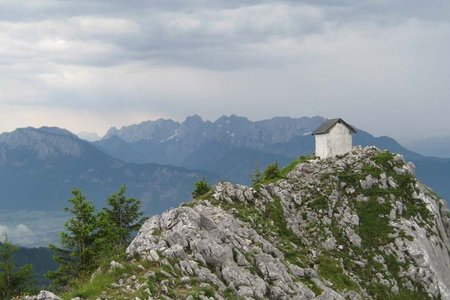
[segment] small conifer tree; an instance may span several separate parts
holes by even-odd
[[[210,185],[206,182],[205,178],[202,178],[202,180],[196,182],[195,185],[193,193],[192,191],[192,196],[195,198],[201,197],[202,196],[209,192],[211,189]]]
[[[65,223],[65,231],[61,233],[61,239],[62,249],[50,243],[50,248],[54,254],[54,260],[58,262],[59,266],[57,270],[52,272],[47,273],[47,277],[53,280],[54,284],[60,287],[66,286],[74,279],[89,273],[96,266],[95,261],[98,254],[96,247],[96,239],[98,228],[97,218],[95,214],[95,207],[82,193],[79,189],[72,189],[73,198],[69,199],[70,207],[66,207],[65,211],[70,213],[74,216]]]
[[[101,221],[100,230],[106,229],[109,233],[107,233],[110,241],[117,241],[117,246],[121,248],[125,247],[131,241],[132,233],[138,230],[142,225],[145,220],[143,217],[143,213],[140,208],[140,201],[134,198],[127,197],[125,196],[126,190],[126,186],[121,186],[117,192],[109,196],[107,200],[109,207],[103,209],[103,211],[99,216],[99,220]]]

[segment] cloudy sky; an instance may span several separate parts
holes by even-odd
[[[154,0],[150,1],[88,0],[66,1],[44,0],[0,0],[0,132],[12,130],[17,127],[51,125],[65,127],[74,132],[87,131],[102,134],[111,126],[118,126],[162,117],[183,120],[186,116],[197,113],[205,119],[214,120],[224,114],[237,114],[257,120],[279,115],[296,117],[307,116],[343,117],[351,123],[376,135],[389,135],[402,140],[433,135],[449,135],[450,121],[450,1],[396,0],[316,0],[274,1],[252,0]]]

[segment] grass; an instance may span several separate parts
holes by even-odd
[[[341,291],[346,290],[351,290],[358,291],[359,289],[358,285],[347,275],[345,274],[343,270],[340,266],[337,260],[336,260],[329,255],[324,256],[320,256],[318,260],[319,270],[319,274],[324,278],[333,283],[333,288]]]
[[[304,263],[300,258],[301,256],[298,247],[303,247],[303,244],[301,240],[287,225],[286,220],[282,206],[280,197],[275,197],[274,201],[268,204],[266,208],[266,220],[267,224],[271,227],[271,231],[278,235],[279,245],[280,250],[282,250],[285,256],[286,260],[294,264],[303,265]]]
[[[373,187],[363,190],[362,193],[364,196],[371,197],[382,197],[386,196],[389,192],[377,186],[373,186]]]
[[[154,229],[152,235],[155,236],[161,236],[162,232],[162,229],[160,228],[156,228],[158,229]]]
[[[287,175],[289,173],[295,169],[295,167],[301,163],[307,162],[309,160],[313,158],[313,155],[304,155],[306,156],[302,156],[293,161],[282,169],[280,173],[281,177],[285,178]]]
[[[70,292],[67,292],[61,295],[62,299],[67,300],[77,297],[80,297],[84,299],[95,299],[104,291],[111,286],[112,283],[116,282],[119,278],[125,271],[123,270],[116,270],[111,273],[101,273],[96,276],[92,281],[86,280],[82,280],[75,282],[74,287]]]
[[[364,164],[362,168],[363,173],[369,175],[369,174],[376,178],[381,176],[380,175],[383,173],[383,170],[377,166],[370,165],[368,164]]]
[[[405,206],[405,211],[404,209],[403,216],[408,219],[409,219],[415,216],[420,215],[423,221],[424,222],[419,222],[419,226],[424,226],[426,224],[432,224],[433,220],[433,218],[430,212],[425,203],[419,200],[417,201],[412,200],[414,199],[408,199],[408,200],[404,202]]]
[[[340,182],[344,182],[348,185],[355,187],[355,188],[359,186],[359,180],[360,180],[366,177],[363,174],[359,173],[355,173],[354,169],[350,166],[345,166],[347,167],[343,171],[338,174],[338,178]]]
[[[360,224],[357,231],[362,240],[363,246],[372,248],[376,248],[379,246],[384,245],[390,242],[389,234],[393,232],[393,229],[389,223],[389,219],[388,216],[392,206],[388,203],[379,203],[375,197],[371,197],[367,202],[360,202],[354,203],[360,219]]]
[[[238,300],[239,298],[240,297],[236,296],[232,290],[228,288],[228,289],[225,290],[224,295],[226,299],[233,300]]]
[[[392,293],[389,288],[385,286],[378,283],[373,283],[375,284],[370,285],[367,290],[369,294],[373,296],[374,299],[379,300],[421,300],[430,299],[427,294],[427,293],[420,289],[413,291],[407,289],[401,288],[397,294]]]
[[[420,300],[429,299],[428,295],[424,291],[418,290],[420,291],[413,291],[405,289],[401,289],[397,295],[390,295],[383,299],[392,300]]]
[[[375,163],[387,169],[387,168],[391,168],[391,162],[393,161],[394,155],[394,154],[388,151],[383,151],[374,155],[372,159]]]
[[[107,271],[108,267],[103,268],[104,272],[99,274],[90,281],[90,278],[83,278],[73,284],[70,291],[62,294],[62,299],[67,300],[76,297],[80,297],[87,300],[96,299],[104,292],[106,292],[110,299],[115,299],[119,300],[132,299],[138,297],[142,299],[148,297],[143,288],[131,293],[124,292],[120,289],[112,288],[111,283],[117,283],[121,277],[122,278],[125,273],[135,275],[141,283],[145,281],[153,295],[157,295],[161,292],[161,288],[160,284],[162,280],[168,280],[167,286],[173,287],[169,289],[169,296],[179,299],[178,295],[187,296],[190,291],[185,291],[183,286],[180,286],[175,282],[179,276],[174,276],[174,278],[168,278],[160,271],[163,270],[173,274],[175,272],[168,266],[160,266],[156,263],[152,262],[142,261],[141,264],[143,265],[145,270],[138,269],[133,263],[121,262],[125,267],[125,269],[117,269],[110,273]],[[147,279],[143,279],[143,274],[149,271],[155,272],[155,276]],[[181,275],[177,273],[176,275]]]
[[[323,291],[310,279],[305,279],[307,280],[302,281],[307,287],[313,291],[316,297],[321,295]]]
[[[202,295],[208,297],[208,298],[213,297],[214,299],[215,291],[212,287],[208,286],[209,287],[193,287],[191,290],[190,295],[196,300],[200,300]]]
[[[391,254],[384,257],[385,263],[390,273],[395,277],[398,275],[401,270],[401,266],[404,264],[399,263],[394,255]]]
[[[313,158],[313,155],[307,155],[299,157],[280,170],[277,163],[270,164],[262,174],[257,170],[252,181],[253,181],[253,187],[258,188],[262,185],[269,184],[277,181],[286,178],[289,173],[294,170],[296,166],[309,160]]]
[[[281,198],[275,197],[274,200],[266,204],[264,211],[260,210],[254,206],[252,206],[238,202],[229,203],[213,201],[213,204],[222,207],[225,211],[235,210],[235,216],[242,221],[247,223],[266,239],[272,242],[285,256],[286,260],[293,264],[300,266],[304,266],[307,264],[304,259],[306,256],[306,250],[300,238],[288,227],[281,202]]]
[[[405,209],[402,216],[409,219],[415,216],[421,216],[420,225],[432,224],[433,218],[425,203],[412,199],[412,195],[414,191],[414,186],[415,180],[413,175],[409,174],[398,174],[393,167],[402,167],[404,163],[401,161],[394,162],[394,154],[388,151],[383,151],[376,154],[371,158],[375,165],[365,163],[362,168],[362,172],[355,172],[353,167],[347,166],[344,171],[338,174],[339,180],[354,188],[356,192],[365,196],[369,197],[369,201],[365,203],[355,203],[355,206],[361,219],[361,224],[358,232],[363,240],[364,246],[375,247],[389,242],[387,235],[393,230],[389,225],[388,217],[391,207],[388,203],[381,204],[376,201],[376,197],[382,197],[388,200],[390,195],[394,195],[405,204]],[[370,175],[375,178],[379,178],[382,173],[386,173],[387,177],[392,177],[397,184],[396,188],[390,187],[386,189],[381,188],[377,185],[367,189],[362,189],[360,185],[360,180],[364,180],[366,176]]]
[[[376,164],[374,165],[366,163],[362,167],[361,172],[356,172],[352,166],[347,166],[344,171],[338,174],[339,180],[348,184],[359,190],[360,188],[359,181],[364,179],[369,175],[375,178],[379,178],[383,172],[389,177],[392,177],[398,185],[398,187],[394,189],[390,188],[385,190],[378,187],[375,187],[360,191],[367,196],[379,196],[389,194],[393,194],[397,196],[406,196],[412,194],[411,186],[414,182],[413,176],[409,174],[397,174],[394,169],[394,167],[401,167],[404,162],[393,162],[394,155],[390,152],[384,151],[376,154],[372,157],[372,161]]]
[[[323,195],[307,203],[308,207],[318,210],[323,209],[323,210],[327,210],[329,207],[329,202],[326,196],[324,195]]]
[[[363,194],[369,198],[366,202],[351,201],[360,219],[359,225],[354,229],[362,239],[362,248],[353,248],[350,252],[346,251],[332,250],[328,253],[322,253],[317,260],[309,257],[301,239],[288,228],[284,215],[281,200],[277,198],[266,204],[264,212],[255,207],[242,206],[237,203],[220,205],[227,205],[231,208],[236,208],[238,218],[251,224],[254,229],[284,253],[286,261],[304,267],[317,263],[319,274],[324,278],[333,283],[333,288],[341,291],[346,290],[353,290],[358,291],[362,288],[375,299],[391,299],[395,300],[412,299],[427,299],[427,295],[419,289],[413,292],[403,287],[399,273],[408,268],[406,263],[397,262],[396,256],[383,254],[385,264],[376,263],[371,259],[376,255],[381,255],[379,248],[393,241],[391,235],[395,229],[390,225],[389,214],[393,207],[390,201],[390,195],[394,195],[397,199],[405,204],[404,217],[408,218],[419,216],[426,222],[432,221],[432,217],[425,204],[420,201],[415,201],[411,197],[414,191],[415,177],[410,174],[397,174],[395,167],[401,168],[405,164],[401,161],[393,161],[394,154],[384,151],[374,155],[371,162],[362,165],[362,169],[358,170],[355,166],[347,165],[343,171],[336,174],[340,181],[348,184],[344,187],[352,187],[356,190],[355,194]],[[326,196],[332,191],[321,189],[313,190],[310,199],[305,199],[304,206],[313,210],[328,209],[330,204]],[[383,189],[377,185],[365,190],[361,188],[360,181],[365,179],[369,175],[379,179],[382,173],[393,178],[397,185],[395,189],[391,187]],[[260,185],[274,182],[287,176],[298,164],[306,161],[311,157],[301,157],[291,163],[270,179],[261,179],[256,183]],[[394,296],[390,288],[373,281],[378,271],[387,279],[394,280],[398,283],[399,293]],[[338,243],[347,247],[349,241],[336,221],[332,219],[331,230]],[[322,291],[310,280],[303,279],[302,282],[319,295]],[[344,270],[356,274],[360,279],[356,283]],[[335,173],[323,174],[322,182],[329,179]],[[303,209],[301,215],[302,219],[307,220],[309,214]],[[366,263],[365,267],[355,264],[356,259]],[[385,203],[380,203],[376,197],[381,197],[385,199]],[[403,232],[403,236],[408,239],[412,239]],[[313,224],[315,228],[319,228],[320,224]],[[339,262],[339,258],[343,263],[343,267]]]

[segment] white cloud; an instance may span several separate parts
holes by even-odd
[[[1,237],[0,241],[3,241],[5,234],[8,236],[8,240],[12,242],[13,243],[27,244],[27,241],[29,241],[33,239],[33,233],[26,225],[22,224],[17,225],[13,227],[8,227],[0,224],[0,237]]]

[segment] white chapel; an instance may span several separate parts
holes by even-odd
[[[340,118],[335,119],[330,119],[326,121],[320,126],[312,133],[315,137],[315,155],[321,159],[329,157],[334,157],[338,155],[346,154],[352,150],[352,134],[356,133],[355,129]]]

